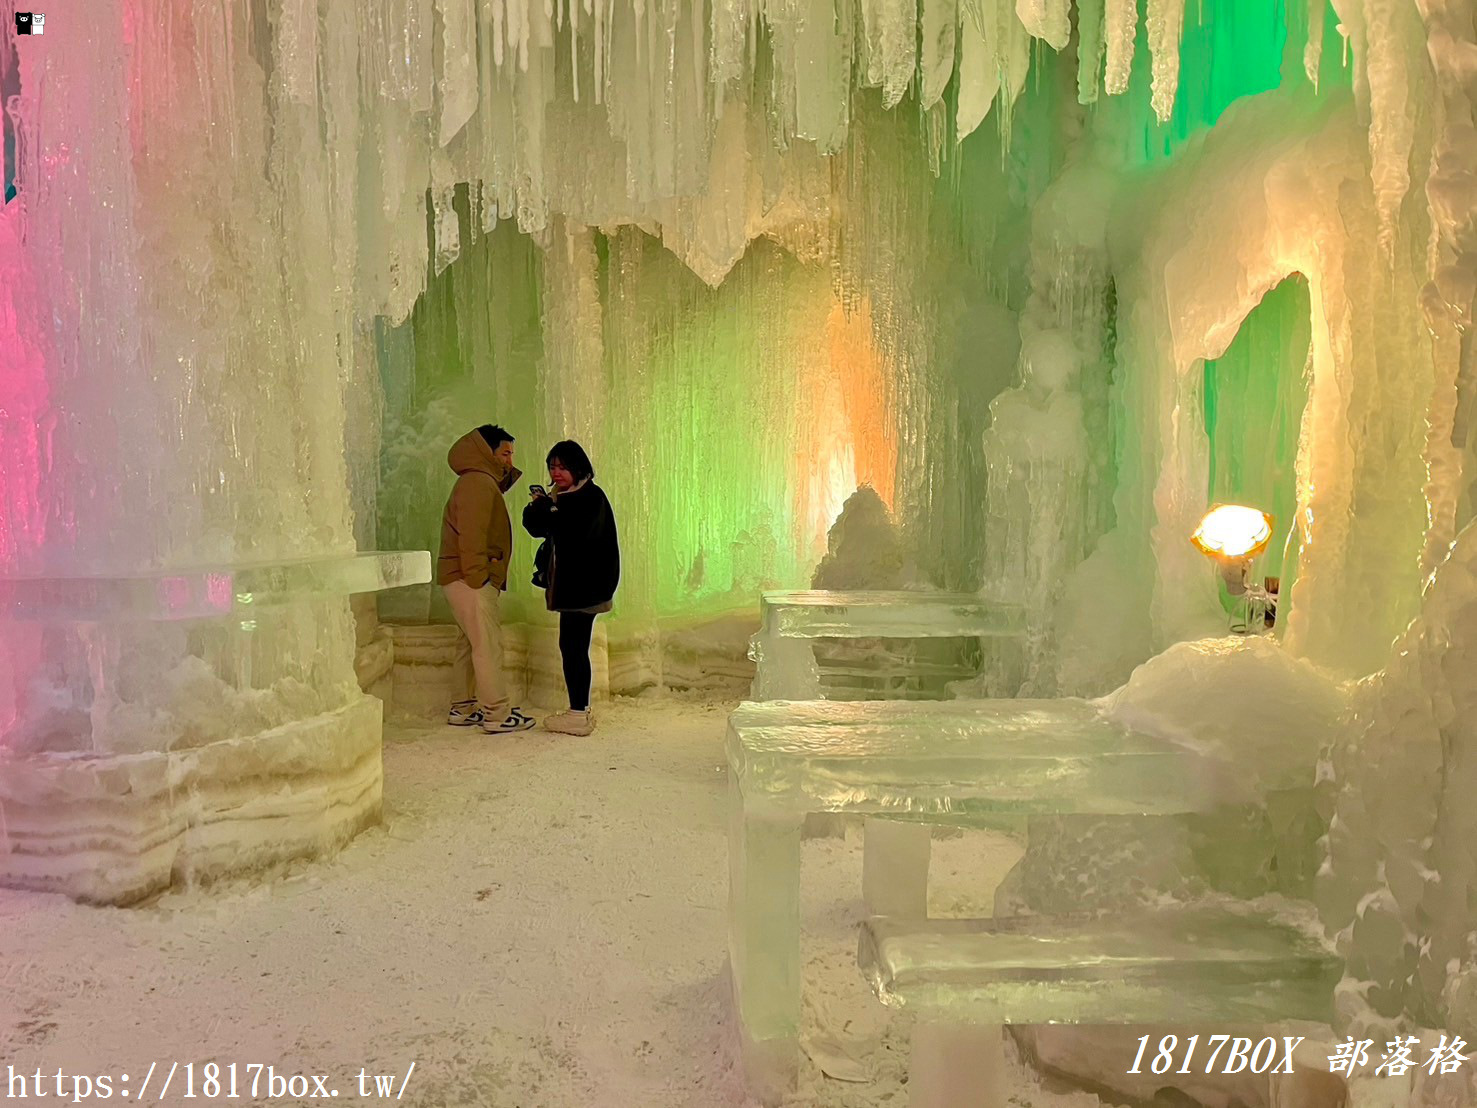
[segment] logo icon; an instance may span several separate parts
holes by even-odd
[[[15,18],[16,34],[21,35],[39,35],[44,33],[44,23],[45,17],[43,13],[15,12]]]

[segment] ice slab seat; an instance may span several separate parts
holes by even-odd
[[[920,1016],[983,1024],[1244,1022],[1264,1024],[1293,1020],[1331,1022],[1333,990],[1342,975],[1342,961],[1306,927],[1245,905],[1211,904],[1161,909],[1152,913],[1094,918],[1026,916],[983,920],[904,920],[873,918],[862,925],[858,959],[863,974],[883,1004],[918,1009]]]
[[[1015,917],[985,920],[904,920],[873,918],[862,925],[857,959],[863,974],[883,1004],[916,1010],[909,1078],[911,1108],[1004,1108],[1001,1026],[1009,1024],[1125,1024],[1210,1026],[1234,1034],[1238,1027],[1332,1022],[1334,992],[1344,965],[1323,940],[1310,907],[1293,920],[1239,902],[1164,907],[1151,913],[1104,917]],[[1314,1106],[1307,1093],[1319,1074],[1278,1074],[1267,1076],[1272,1102]],[[1282,1068],[1283,1042],[1274,1036],[1259,1036],[1258,1064],[1257,1074]],[[1199,1054],[1206,1058],[1216,1045],[1208,1040]]]
[[[376,592],[431,581],[430,551],[353,552],[349,553],[290,560],[132,574],[43,577],[0,577],[0,621],[57,623],[127,621],[162,622],[245,615],[254,610],[317,596],[340,596]]]
[[[771,1104],[783,1098],[794,1076],[800,1007],[799,902],[801,824],[811,812],[853,812],[964,826],[1003,814],[1167,815],[1203,811],[1252,800],[1234,766],[1174,743],[1135,732],[1104,717],[1094,705],[1081,699],[1033,700],[743,703],[730,717],[727,740],[730,789],[730,957],[750,1087]],[[904,883],[927,871],[927,835],[912,845],[923,854],[894,856],[881,866]]]
[[[749,649],[756,668],[753,696],[756,700],[820,698],[820,679],[810,640],[826,638],[856,639],[883,638],[986,638],[1023,636],[1025,626],[1024,608],[1016,604],[989,600],[975,594],[915,591],[769,591],[761,595],[761,626]]]
[[[331,854],[380,815],[382,787],[382,702],[362,692],[356,668],[356,623],[346,597],[430,581],[432,563],[426,550],[332,554],[309,558],[126,574],[0,579],[0,632],[13,660],[29,644],[40,656],[36,665],[1,674],[16,710],[0,732],[0,885],[63,893],[83,902],[133,904],[177,883],[205,881],[293,859]]]

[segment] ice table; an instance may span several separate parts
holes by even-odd
[[[388,552],[353,552],[309,558],[160,571],[138,574],[35,577],[0,577],[0,621],[63,623],[128,621],[165,622],[245,615],[254,610],[316,596],[338,596],[381,591],[431,581],[431,557],[429,551],[392,551]]]
[[[794,1077],[800,1007],[799,902],[801,824],[809,812],[852,812],[958,825],[1008,814],[1168,815],[1203,811],[1250,799],[1233,766],[1172,743],[1132,732],[1104,719],[1092,704],[1079,699],[907,702],[774,702],[742,704],[730,717],[727,741],[730,788],[730,955],[750,1086],[769,1102],[779,1099]]]
[[[1274,1025],[1292,1021],[1331,1022],[1334,992],[1344,965],[1319,936],[1316,918],[1306,907],[1294,922],[1234,901],[1205,903],[1122,917],[1020,917],[986,920],[903,921],[875,918],[863,925],[857,962],[883,1003],[916,1010],[908,1099],[912,1108],[1002,1106],[1001,1026],[1007,1024],[1207,1024],[1228,1032],[1234,1024]],[[1277,1049],[1264,1066],[1281,1068],[1282,1041],[1260,1036]],[[1294,1089],[1297,1078],[1272,1077]],[[1215,1047],[1207,1041],[1200,1053],[1203,1060]]]
[[[969,638],[1018,637],[1024,633],[1024,609],[1019,605],[985,599],[975,594],[909,591],[774,591],[761,594],[761,627],[751,646],[750,657],[756,662],[755,699],[820,699],[821,689],[810,640],[821,638]]]

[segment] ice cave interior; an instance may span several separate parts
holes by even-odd
[[[4,191],[0,228],[0,885],[126,906],[171,888],[337,851],[380,816],[384,720],[443,712],[456,624],[433,574],[453,440],[484,422],[510,427],[535,479],[548,442],[584,443],[621,523],[621,592],[593,640],[596,697],[749,699],[762,591],[810,589],[948,593],[1011,606],[1020,623],[1005,637],[897,637],[806,643],[783,679],[818,676],[816,700],[1084,702],[1122,726],[1213,752],[1266,791],[1234,812],[1134,820],[1088,809],[1040,818],[996,908],[1049,913],[1216,893],[1306,903],[1343,968],[1327,1021],[1338,1035],[1477,1034],[1477,355],[1477,6],[1454,0],[50,0],[42,34],[12,34],[20,0],[1,0]],[[562,691],[553,619],[529,582],[536,543],[519,540],[502,609],[506,669],[526,704],[554,706]],[[1215,503],[1248,504],[1271,517],[1253,583],[1276,594],[1275,617],[1254,611],[1190,538]],[[1476,1104],[1466,1070],[1411,1087],[1411,1104]]]

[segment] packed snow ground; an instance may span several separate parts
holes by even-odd
[[[169,894],[133,911],[86,908],[59,897],[0,891],[0,1072],[114,1074],[129,1073],[134,1096],[150,1063],[157,1062],[154,1090],[170,1063],[217,1064],[271,1063],[279,1073],[323,1074],[342,1100],[358,1101],[358,1073],[410,1075],[401,1104],[427,1106],[713,1108],[746,1105],[727,998],[725,935],[726,866],[723,728],[728,705],[640,701],[611,707],[591,739],[570,739],[536,731],[500,741],[458,729],[399,724],[386,730],[384,820],[331,862],[293,865],[274,878]],[[849,1108],[905,1104],[907,1027],[873,999],[854,965],[861,865],[859,836],[807,841],[804,862],[807,1023],[811,1040],[835,1039],[864,1062],[872,1081],[834,1081],[809,1064],[791,1104]],[[935,910],[977,910],[1020,851],[1007,836],[974,832],[935,843]],[[1032,1108],[1097,1108],[1092,1095],[1046,1092],[1022,1072],[1014,1103]]]

